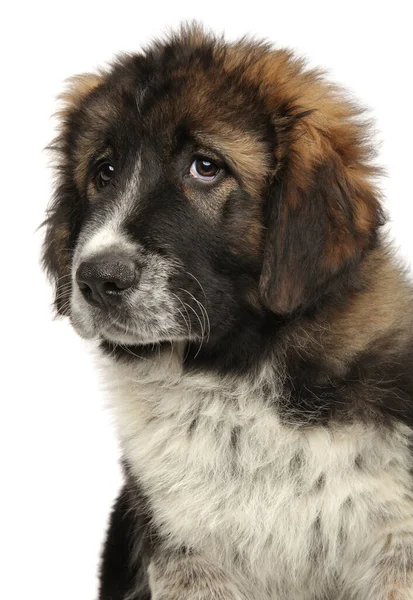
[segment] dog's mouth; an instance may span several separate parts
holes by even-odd
[[[152,321],[145,321],[139,322],[136,318],[132,324],[127,322],[121,323],[107,315],[98,315],[92,316],[91,311],[83,311],[73,310],[72,315],[71,322],[77,333],[82,337],[86,339],[103,340],[118,344],[135,345],[143,345],[151,343],[156,343],[174,338],[178,332],[171,330],[160,328],[156,318]]]
[[[111,337],[124,336],[137,337],[127,326],[122,326],[115,322],[110,324],[101,330],[101,337]]]
[[[129,345],[140,345],[157,344],[162,342],[189,341],[198,337],[188,327],[186,322],[182,323],[172,306],[166,311],[164,306],[157,308],[150,298],[148,302],[137,303],[134,307],[124,307],[115,311],[102,309],[98,307],[91,306],[85,302],[79,292],[75,290],[71,304],[71,323],[78,334],[85,339],[107,341],[114,344]]]

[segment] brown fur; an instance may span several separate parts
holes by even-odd
[[[326,370],[337,376],[343,376],[358,354],[362,352],[380,338],[393,334],[397,331],[397,340],[393,348],[395,355],[410,337],[413,320],[412,292],[402,272],[394,268],[394,264],[387,248],[376,248],[365,261],[360,271],[361,288],[355,289],[342,304],[327,307],[315,317],[299,319],[294,327],[290,329],[283,343],[283,347],[297,347],[301,355],[317,359],[323,364],[328,366]]]

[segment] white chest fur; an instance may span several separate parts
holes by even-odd
[[[191,547],[228,566],[242,563],[242,569],[280,589],[294,582],[296,598],[310,598],[321,585],[328,589],[328,575],[333,579],[346,563],[359,554],[360,548],[386,532],[391,514],[398,514],[401,523],[412,509],[405,499],[409,481],[408,431],[401,426],[390,434],[371,426],[360,424],[308,428],[290,427],[282,423],[277,414],[277,383],[274,374],[267,377],[276,397],[265,403],[259,384],[194,375],[182,376],[178,358],[170,356],[133,366],[113,365],[105,368],[111,388],[112,403],[124,452],[150,500],[157,526],[171,545]]]

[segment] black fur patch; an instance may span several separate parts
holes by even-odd
[[[109,526],[101,561],[99,600],[124,600],[125,596],[135,590],[135,600],[150,600],[150,593],[148,585],[147,568],[156,540],[156,533],[151,522],[151,517],[146,500],[134,481],[127,474],[127,482],[122,489],[111,513]]]

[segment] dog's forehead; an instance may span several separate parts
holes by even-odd
[[[186,142],[193,148],[206,151],[211,150],[223,158],[234,171],[240,175],[250,192],[258,193],[271,162],[271,143],[264,114],[256,107],[253,112],[243,96],[242,91],[230,85],[223,72],[218,80],[208,72],[193,70],[188,67],[180,70],[178,74],[171,73],[164,77],[158,77],[154,83],[141,84],[137,82],[135,86],[131,86],[129,93],[133,94],[136,105],[134,116],[141,133],[150,144],[155,144],[163,150],[178,151]]]
[[[259,195],[272,160],[270,136],[265,114],[256,98],[220,66],[212,61],[209,66],[192,64],[180,65],[171,70],[159,68],[156,64],[151,64],[150,76],[143,77],[141,68],[125,69],[120,66],[107,73],[102,84],[87,99],[83,107],[76,148],[77,167],[76,178],[79,182],[84,180],[90,158],[97,155],[105,145],[111,145],[124,154],[135,153],[138,146],[151,153],[151,158],[170,160],[179,148],[179,141],[190,140],[192,148],[198,151],[215,151],[242,180],[247,190],[255,195]]]

